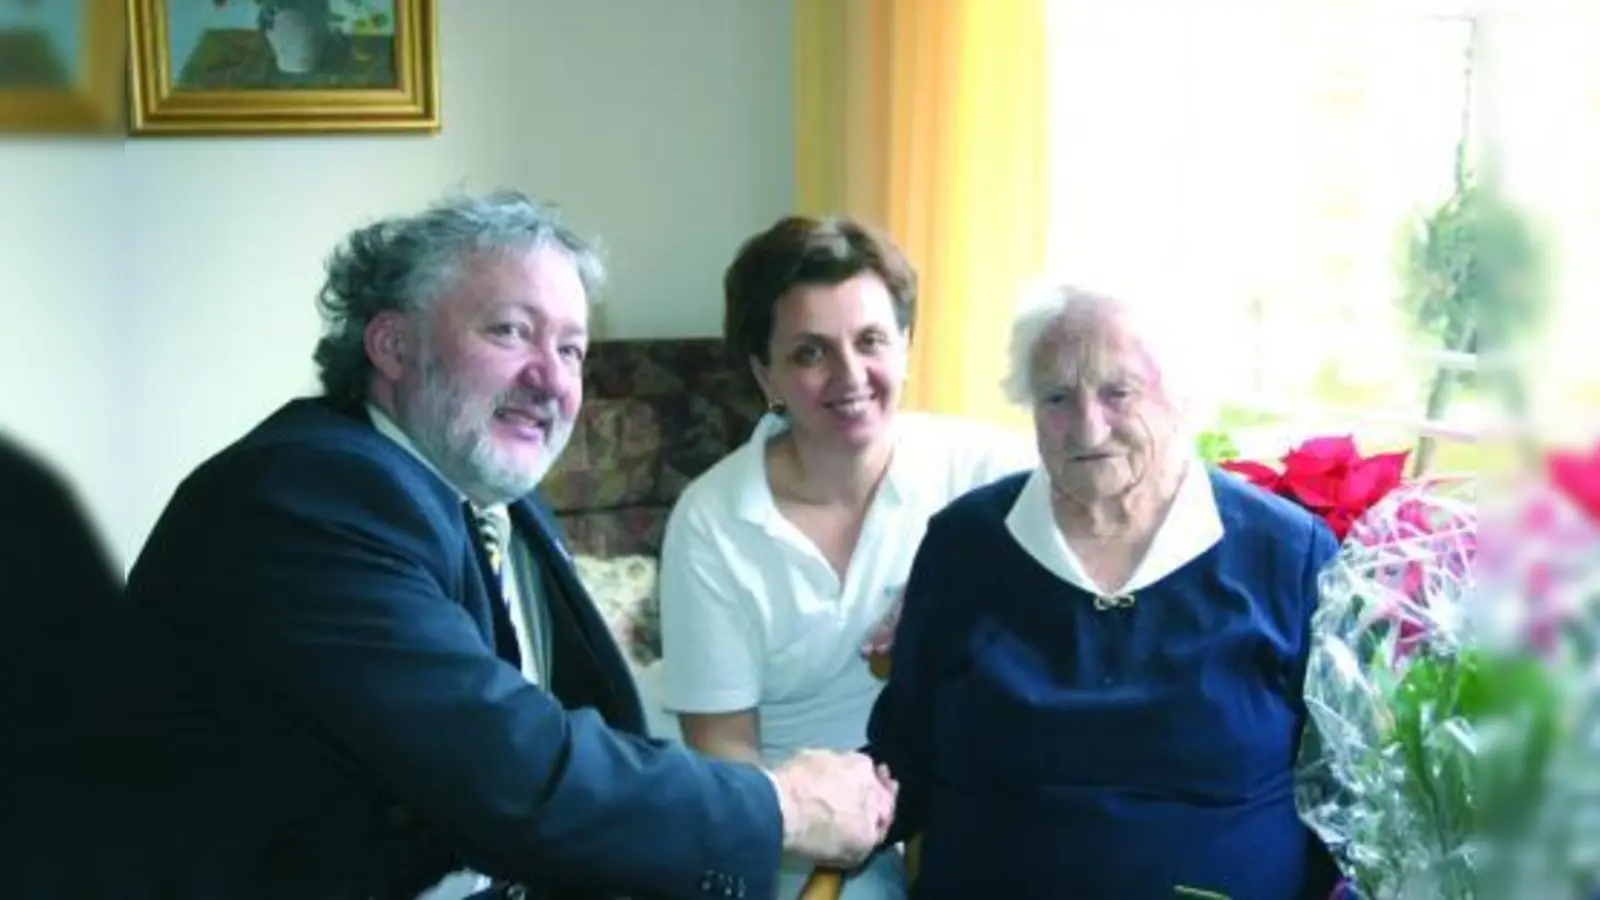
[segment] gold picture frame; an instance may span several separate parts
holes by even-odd
[[[105,134],[121,131],[125,78],[125,20],[122,0],[81,0],[76,6],[47,2],[21,3],[8,7],[0,24],[0,135],[31,135]]]
[[[436,132],[440,127],[436,0],[126,0],[130,43],[130,132],[135,135],[206,135]]]

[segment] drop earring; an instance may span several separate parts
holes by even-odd
[[[773,414],[784,415],[787,411],[787,404],[780,399],[772,399],[768,401],[768,411]]]

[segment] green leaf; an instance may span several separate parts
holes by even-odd
[[[1525,334],[1541,317],[1547,305],[1546,263],[1535,228],[1521,211],[1490,186],[1471,177],[1441,205],[1405,225],[1399,272],[1403,287],[1399,303],[1418,330],[1451,349],[1464,350],[1474,343],[1499,346]]]
[[[1207,462],[1214,463],[1237,459],[1240,454],[1238,449],[1228,432],[1214,430],[1201,432],[1196,439],[1198,455]]]

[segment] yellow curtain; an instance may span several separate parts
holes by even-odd
[[[1020,290],[1043,270],[1048,192],[1047,151],[1048,114],[1044,0],[796,0],[797,207],[805,214],[844,213],[883,226],[907,252],[920,275],[920,293],[907,396],[907,407],[1014,422],[1019,414],[1007,409],[998,386],[1004,370],[1006,334]]]

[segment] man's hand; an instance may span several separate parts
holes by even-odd
[[[819,865],[848,869],[856,867],[870,855],[883,840],[892,821],[898,786],[883,766],[875,767],[871,759],[862,754],[810,750],[801,752],[773,772],[783,818],[783,849]]]

